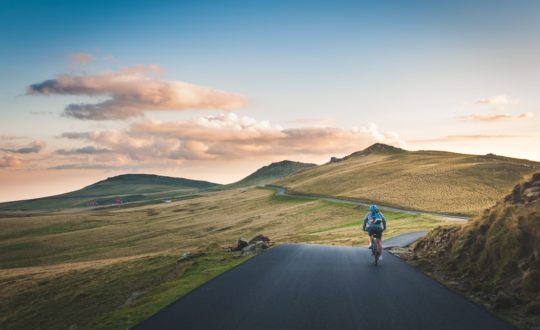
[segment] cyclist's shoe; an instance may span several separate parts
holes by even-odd
[[[371,249],[372,247],[372,245],[370,245],[366,248]]]
[[[380,255],[378,260],[381,261],[383,260],[383,256],[381,255]]]

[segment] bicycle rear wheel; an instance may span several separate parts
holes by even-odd
[[[378,239],[374,237],[372,241],[372,253],[374,258],[375,266],[379,265],[378,264],[379,258],[378,243]]]

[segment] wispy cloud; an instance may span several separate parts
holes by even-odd
[[[63,132],[58,138],[77,139],[83,139],[87,137],[89,133],[85,132]]]
[[[0,141],[12,141],[20,139],[24,139],[26,138],[22,136],[4,135],[0,135]]]
[[[98,164],[78,163],[75,163],[71,164],[64,164],[50,167],[47,169],[58,170],[71,170],[75,169],[82,170],[109,170],[113,167],[112,166],[107,164]]]
[[[73,53],[69,55],[69,58],[74,62],[81,64],[86,64],[94,60],[94,56],[90,55],[92,54],[84,53]]]
[[[14,168],[22,166],[23,162],[22,161],[19,157],[12,155],[4,155],[0,160],[0,168]]]
[[[45,148],[46,144],[45,142],[40,140],[35,140],[37,141],[33,141],[30,145],[24,147],[14,148],[0,148],[1,151],[20,154],[38,153],[44,148]]]
[[[92,155],[108,153],[113,152],[109,149],[103,148],[97,148],[93,146],[88,146],[84,147],[71,149],[59,149],[55,151],[56,154],[63,155]]]
[[[96,103],[69,104],[64,110],[64,115],[72,118],[92,120],[103,120],[124,119],[132,117],[142,116],[145,111],[171,111],[191,109],[216,109],[229,110],[242,107],[246,104],[246,98],[240,95],[178,81],[161,80],[152,75],[162,70],[156,65],[130,67],[116,72],[80,76],[63,75],[53,79],[34,84],[28,87],[28,94],[53,95],[51,94],[72,95],[107,96],[111,99]]]
[[[31,111],[30,114],[33,115],[51,115],[54,113],[50,111]]]
[[[511,98],[506,95],[502,94],[503,95],[499,95],[481,99],[476,101],[475,104],[480,105],[488,106],[492,106],[497,110],[504,110],[507,105],[514,105],[519,104],[519,100]]]
[[[485,122],[500,122],[520,120],[532,118],[535,115],[531,112],[527,112],[515,115],[509,114],[475,114],[463,116],[457,118],[462,121]]]
[[[194,160],[228,160],[246,159],[271,156],[327,155],[346,153],[359,150],[375,142],[382,142],[398,145],[405,144],[396,133],[381,133],[373,123],[366,127],[349,129],[321,127],[291,128],[286,129],[277,125],[273,125],[267,121],[260,121],[247,117],[240,117],[233,113],[215,116],[208,116],[185,121],[171,122],[143,121],[132,124],[128,129],[87,132],[68,132],[61,135],[65,138],[83,140],[104,148],[138,162],[161,160],[179,161]]]

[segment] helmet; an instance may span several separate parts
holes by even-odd
[[[379,211],[378,210],[378,209],[376,205],[374,204],[370,206],[369,210],[374,213]]]

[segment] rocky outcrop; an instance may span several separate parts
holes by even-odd
[[[331,157],[330,162],[331,163],[337,163],[342,161],[343,160],[337,157]]]
[[[273,244],[270,239],[266,236],[262,235],[257,235],[248,241],[244,239],[239,239],[236,246],[226,248],[225,250],[233,252],[236,251],[240,251],[242,255],[246,255],[253,254],[257,253],[268,248]]]
[[[248,246],[249,244],[250,243],[246,240],[241,238],[237,241],[237,245],[236,246],[231,248],[231,251],[239,251]]]
[[[249,244],[253,244],[258,242],[269,243],[271,239],[263,235],[257,235],[249,241]]]

